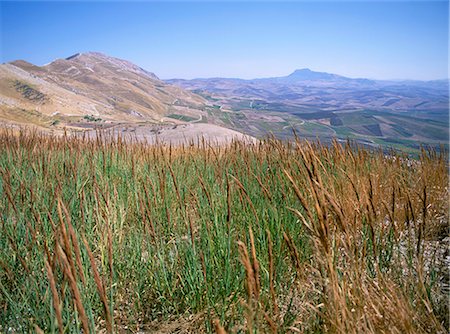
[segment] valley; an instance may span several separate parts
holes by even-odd
[[[130,62],[95,52],[74,54],[66,59],[58,59],[44,66],[37,66],[20,60],[0,65],[0,122],[9,126],[32,126],[44,131],[58,134],[68,130],[72,132],[94,134],[96,129],[103,129],[135,139],[173,143],[195,140],[203,136],[214,138],[219,142],[245,137],[262,139],[271,136],[285,141],[297,137],[329,143],[336,139],[340,141],[351,140],[366,146],[392,148],[416,155],[422,145],[437,147],[443,145],[448,148],[449,132],[448,81],[382,81],[350,78],[306,69],[297,70],[288,76],[248,80],[219,78],[185,80],[181,79],[161,80],[154,74]],[[185,128],[189,130],[176,132]]]
[[[302,138],[330,142],[334,138],[341,140],[350,139],[365,145],[389,147],[416,153],[421,144],[436,146],[443,144],[448,147],[448,80],[439,80],[427,82],[415,81],[379,81],[364,79],[353,79],[327,73],[315,72],[308,69],[296,71],[285,77],[249,80],[218,78],[185,80],[175,79],[166,81],[197,93],[214,104],[215,108],[208,111],[210,116],[220,120],[224,124],[256,137],[261,137],[271,134],[278,138],[287,139],[293,137],[293,131]]]

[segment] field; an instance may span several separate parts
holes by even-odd
[[[445,111],[441,114],[432,114],[424,113],[421,118],[420,113],[415,116],[407,112],[399,112],[368,110],[349,110],[327,111],[304,110],[295,112],[288,110],[293,107],[286,106],[286,108],[263,110],[250,109],[234,110],[227,113],[220,111],[211,114],[218,124],[232,128],[259,138],[272,134],[279,139],[293,139],[293,128],[303,139],[314,140],[318,138],[323,142],[329,143],[334,139],[345,140],[350,139],[361,144],[375,146],[379,145],[385,149],[393,148],[418,156],[421,144],[432,146],[438,149],[443,144],[448,151],[448,122],[445,118]],[[225,114],[228,119],[223,119]]]
[[[185,146],[151,145],[121,137],[112,139],[99,131],[96,138],[47,135],[36,132],[1,129],[0,135],[0,333],[70,333],[107,332],[132,333],[257,333],[445,333],[448,328],[448,265],[445,261],[448,232],[448,157],[445,151],[422,150],[417,161],[393,152],[369,151],[350,142],[325,146],[319,143],[296,140],[289,143],[269,138],[252,144],[236,142],[216,147],[204,141]]]

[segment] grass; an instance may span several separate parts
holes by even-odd
[[[234,143],[216,148],[203,141],[177,147],[133,142],[131,138],[110,139],[100,131],[95,139],[65,136],[58,137],[35,132],[1,129],[0,134],[0,332],[39,332],[52,333],[161,331],[235,333],[241,332],[370,333],[409,333],[444,332],[449,325],[447,295],[443,294],[439,282],[443,265],[431,247],[448,234],[448,158],[446,152],[423,151],[419,161],[399,155],[385,155],[380,151],[371,152],[348,143],[342,146],[336,142],[329,146],[299,141],[284,143],[270,139],[254,144]]]

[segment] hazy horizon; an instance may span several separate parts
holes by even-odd
[[[97,51],[111,56],[128,60],[154,73],[163,79],[180,78],[184,79],[220,77],[250,79],[288,75],[297,69],[308,68],[314,71],[332,73],[352,78],[365,78],[381,80],[431,80],[448,79],[448,1],[376,2],[261,2],[157,2],[1,2],[1,63],[21,59],[40,65],[80,52]]]

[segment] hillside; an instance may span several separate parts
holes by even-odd
[[[86,120],[95,119],[97,123],[132,122],[160,122],[163,116],[174,114],[188,115],[197,118],[201,115],[206,101],[200,96],[163,82],[155,75],[129,62],[94,52],[75,54],[65,59],[58,59],[44,66],[39,67],[24,61],[17,61],[0,65],[1,86],[0,105],[2,118],[10,121],[25,124],[30,123],[44,127],[60,122],[66,125],[82,128]]]
[[[203,136],[221,142],[244,137],[241,133],[225,128],[222,122],[208,121],[217,124],[207,127],[198,123],[207,123],[207,110],[212,107],[208,101],[199,95],[162,81],[155,75],[130,62],[95,52],[76,54],[65,59],[58,59],[44,66],[37,66],[20,60],[0,65],[0,124],[34,126],[44,130],[60,132],[64,129],[87,132],[95,136],[94,128],[109,129],[115,133],[151,141],[181,142],[199,139]]]
[[[91,52],[78,54],[65,59],[58,59],[42,67],[37,67],[21,61],[11,63],[48,82],[53,83],[74,93],[90,99],[99,110],[93,115],[120,118],[140,118],[158,120],[161,116],[169,113],[178,105],[183,105],[196,109],[202,106],[205,101],[197,95],[185,91],[181,89],[164,83],[155,75],[127,61],[107,56],[100,53]]]

